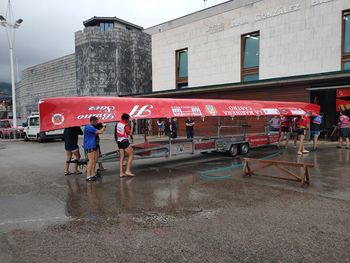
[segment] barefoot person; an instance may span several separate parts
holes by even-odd
[[[306,134],[306,130],[308,129],[309,125],[308,113],[298,118],[297,123],[297,132],[299,139],[299,148],[297,154],[300,155],[304,154],[310,152],[306,150],[304,146],[304,142]]]
[[[117,124],[117,132],[116,130],[117,144],[119,149],[120,155],[120,177],[133,177],[134,175],[131,171],[131,167],[133,159],[133,149],[130,144],[128,138],[132,133],[133,129],[133,121],[130,128],[127,122],[130,120],[130,116],[128,114],[124,113],[121,117],[122,120]],[[128,157],[127,165],[125,173],[123,171],[123,164],[125,157],[125,153],[126,155],[127,153]]]
[[[349,149],[350,127],[349,129],[350,125],[349,117],[346,115],[341,111],[340,112],[340,116],[339,118],[338,125],[340,129],[339,140],[339,146],[338,144],[337,148],[342,148],[342,144],[344,138],[346,142],[346,149]]]
[[[95,173],[95,169],[97,158],[97,151],[96,136],[104,133],[106,128],[104,125],[99,131],[98,129],[93,126],[98,124],[98,119],[96,116],[92,116],[91,118],[90,116],[90,124],[86,125],[84,129],[84,148],[87,153],[88,156],[87,173],[86,181],[90,182],[91,181],[95,181],[97,178]]]
[[[66,154],[65,174],[66,176],[72,174],[69,169],[70,163],[70,162],[72,160],[73,154],[77,162],[81,158],[78,144],[78,137],[79,135],[83,135],[83,132],[80,127],[72,127],[64,129],[64,138]],[[78,164],[76,161],[75,167],[74,174],[79,175],[77,174],[82,174],[78,169]]]

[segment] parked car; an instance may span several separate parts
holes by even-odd
[[[24,128],[24,137],[26,141],[33,140],[37,140],[38,142],[42,142],[48,140],[52,140],[57,139],[64,140],[64,132],[62,129],[60,130],[51,131],[47,132],[40,132],[40,123],[39,114],[37,113],[33,113],[27,118],[27,122],[23,124]]]
[[[0,138],[5,139],[19,138],[23,138],[24,136],[24,128],[21,126],[17,126],[17,128],[14,128],[13,125],[13,120],[11,119],[1,119],[0,122]]]

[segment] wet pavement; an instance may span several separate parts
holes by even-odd
[[[314,163],[316,168],[311,169],[311,186],[302,189],[299,183],[282,181],[260,177],[244,178],[239,160],[220,154],[194,155],[169,159],[135,160],[134,171],[138,176],[132,179],[118,179],[117,163],[106,163],[102,180],[94,183],[86,183],[83,176],[64,176],[64,159],[63,142],[52,142],[40,144],[35,142],[0,142],[0,262],[233,262],[237,261],[254,262],[258,261],[305,262],[350,262],[350,151],[345,149],[339,150],[330,144],[322,144],[318,151],[301,157],[297,157],[295,148],[280,150],[272,146],[251,151],[250,157]],[[102,140],[102,149],[106,151],[114,149],[114,141]]]

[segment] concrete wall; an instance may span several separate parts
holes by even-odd
[[[98,27],[89,27],[75,33],[76,54],[77,80],[77,91],[79,95],[95,95],[116,96],[141,93],[150,92],[152,88],[151,55],[151,36],[137,29],[128,30],[124,28],[117,27],[112,29],[107,32],[101,32]]]
[[[210,9],[144,30],[152,34],[152,57],[153,79],[153,91],[175,89],[175,51],[184,48],[188,48],[189,78],[189,87],[228,83],[240,82],[241,44],[241,35],[260,30],[260,79],[265,79],[335,71],[341,70],[341,45],[342,11],[350,8],[350,0],[257,0],[245,2],[240,0],[241,5],[220,13],[212,14]],[[234,1],[225,4],[228,8]],[[180,23],[183,18],[188,23]],[[203,17],[206,12],[208,13],[206,18]]]
[[[16,84],[16,94],[18,115],[25,119],[32,111],[38,111],[38,101],[43,98],[51,97],[70,96],[77,96],[76,87],[76,71],[75,54],[71,54],[54,60],[25,69],[22,73],[22,80]]]

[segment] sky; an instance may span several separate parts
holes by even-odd
[[[15,62],[18,61],[18,70],[19,72],[25,68],[73,53],[74,53],[74,33],[84,28],[82,22],[94,16],[114,16],[146,28],[150,27],[193,12],[198,11],[204,8],[203,0],[88,0],[11,0],[15,20],[21,18],[24,20],[19,29],[16,30],[15,51]],[[0,26],[0,82],[10,82],[10,61],[9,48],[5,28]],[[6,13],[8,0],[0,0],[0,15],[5,16]],[[228,0],[206,0],[206,8],[226,1]]]

